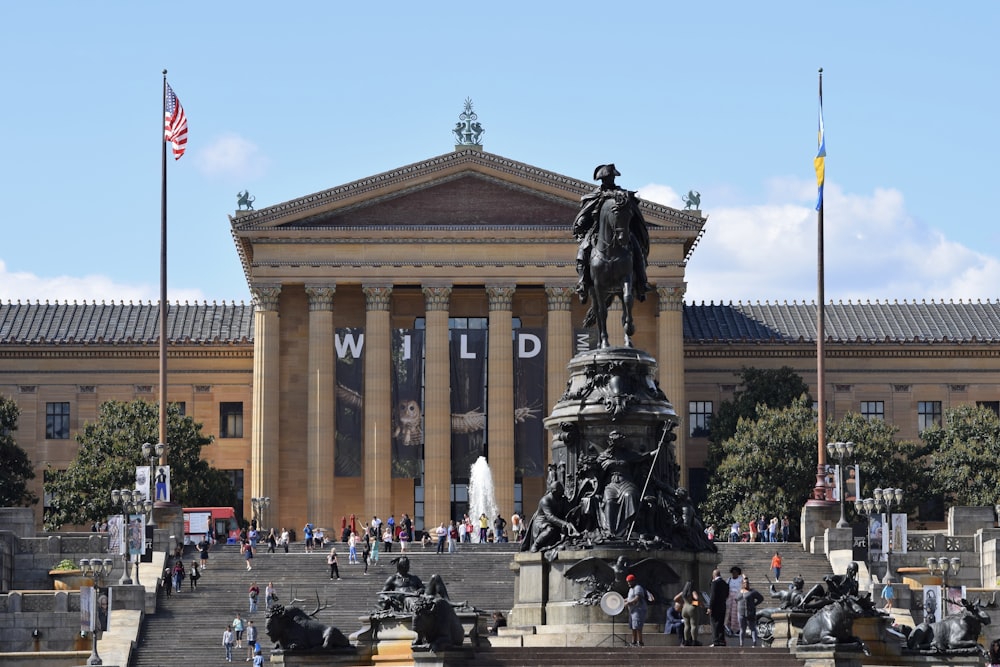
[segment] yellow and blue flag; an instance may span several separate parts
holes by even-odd
[[[819,104],[818,146],[818,151],[814,161],[814,167],[816,172],[818,191],[818,197],[816,207],[817,212],[823,207],[823,195],[825,179],[825,160],[826,154],[822,99],[822,89],[820,89]]]

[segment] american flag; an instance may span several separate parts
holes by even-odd
[[[164,131],[164,141],[171,141],[175,161],[184,154],[186,148],[188,129],[186,115],[180,102],[169,84],[166,84],[166,96],[164,114],[165,118]]]

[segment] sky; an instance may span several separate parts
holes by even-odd
[[[1000,3],[982,0],[961,5],[896,0],[825,3],[510,1],[503,3],[175,2],[168,5],[132,2],[85,3],[50,1],[0,5],[0,122],[5,132],[0,158],[0,302],[157,301],[159,286],[163,68],[190,119],[187,153],[168,165],[168,299],[173,302],[247,302],[251,300],[230,231],[238,192],[249,189],[259,209],[452,151],[454,126],[468,97],[484,128],[483,150],[588,182],[596,165],[614,161],[622,175],[617,182],[653,201],[680,208],[688,190],[698,191],[708,222],[687,266],[687,302],[815,302],[817,291],[816,155],[819,71],[822,67],[826,134],[825,291],[827,301],[993,300],[1000,282],[1000,233],[992,197],[997,181],[998,103],[996,35],[1000,32]]]

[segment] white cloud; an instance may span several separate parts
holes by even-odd
[[[268,161],[255,144],[235,134],[227,134],[218,138],[194,155],[196,165],[201,172],[210,178],[222,178],[235,181],[243,181],[261,178],[266,172]]]
[[[115,283],[110,277],[96,274],[84,276],[40,276],[26,272],[9,272],[4,262],[0,259],[0,298],[5,302],[92,302],[155,302],[159,300],[159,285]],[[205,300],[202,290],[172,290],[168,288],[168,302],[200,302]]]
[[[917,223],[907,210],[901,192],[881,187],[866,195],[846,194],[834,184],[827,183],[824,219],[824,255],[825,293],[826,301],[952,299],[996,299],[1000,268],[998,260],[946,238],[942,232]],[[817,296],[817,216],[813,207],[815,184],[781,178],[768,184],[768,202],[755,205],[713,208],[711,192],[703,196],[702,208],[710,217],[703,237],[693,255],[687,271],[688,301],[815,301]]]

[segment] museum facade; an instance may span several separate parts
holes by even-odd
[[[263,209],[236,212],[229,220],[253,304],[170,304],[168,316],[168,400],[179,403],[215,440],[202,453],[212,466],[228,471],[250,512],[250,497],[269,497],[268,525],[339,527],[341,516],[413,515],[419,528],[462,515],[470,466],[481,456],[488,459],[501,512],[531,512],[544,489],[549,439],[541,422],[565,390],[568,359],[595,344],[593,334],[581,326],[586,308],[575,294],[577,246],[569,227],[593,184],[485,152],[480,146],[458,145],[453,152]],[[648,282],[655,288],[635,309],[635,345],[657,358],[659,384],[681,417],[676,455],[683,483],[703,491],[707,427],[720,402],[732,397],[742,367],[793,367],[816,390],[814,304],[684,304],[685,267],[708,220],[701,213],[642,202],[641,211],[649,227]],[[954,404],[980,402],[996,409],[1000,382],[1000,306],[993,303],[871,303],[827,305],[827,414],[834,418],[850,411],[893,422],[908,439]],[[0,394],[15,398],[21,411],[16,439],[40,472],[32,487],[40,494],[44,467],[65,468],[76,455],[75,435],[107,399],[158,401],[158,307],[154,304],[37,304],[0,303]],[[610,316],[612,342],[623,340],[616,311]]]

